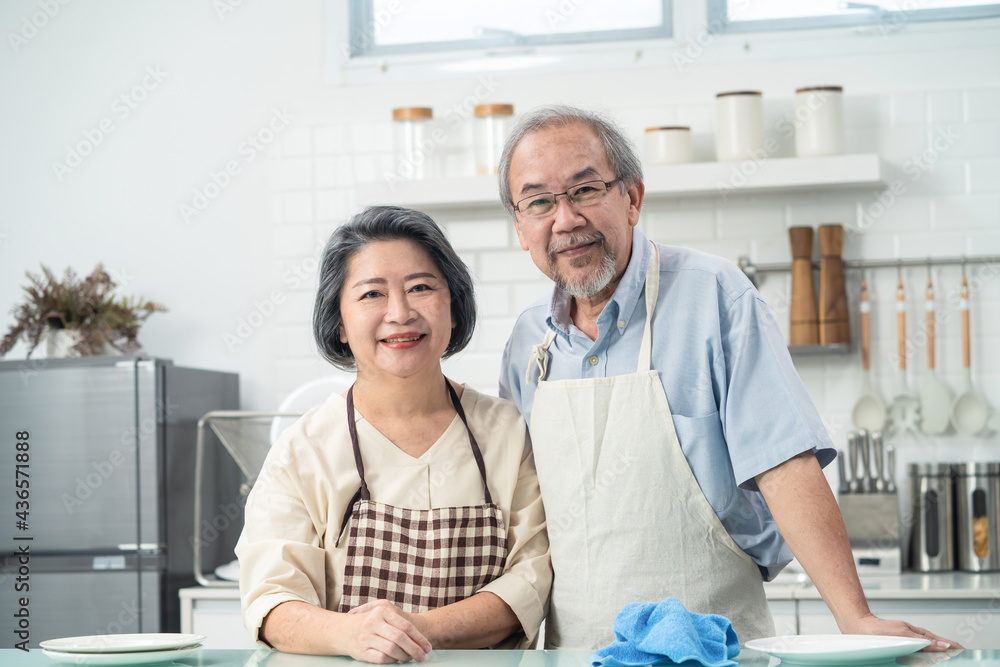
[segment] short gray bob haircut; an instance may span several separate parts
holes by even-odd
[[[340,341],[340,331],[343,321],[340,309],[340,298],[347,276],[350,258],[374,241],[410,240],[428,252],[447,282],[451,298],[451,312],[454,326],[448,346],[442,357],[446,358],[465,348],[471,340],[476,320],[476,307],[472,277],[467,267],[457,254],[438,225],[425,213],[405,208],[383,206],[369,208],[354,216],[333,232],[325,248],[320,268],[319,285],[313,312],[313,332],[319,351],[333,365],[344,370],[355,370],[355,358],[348,345]]]
[[[642,181],[642,167],[634,144],[610,116],[567,105],[548,105],[533,109],[521,117],[505,142],[498,169],[499,190],[502,204],[511,215],[516,214],[508,180],[512,156],[517,146],[524,137],[534,132],[556,126],[562,127],[581,123],[592,129],[604,145],[607,158],[624,193],[627,188]]]

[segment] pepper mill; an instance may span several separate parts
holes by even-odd
[[[815,345],[819,343],[817,316],[817,308],[814,285],[812,260],[813,232],[812,227],[790,227],[789,234],[792,255],[791,276],[789,344],[792,346]]]
[[[851,334],[842,254],[843,242],[843,226],[838,224],[820,225],[818,234],[821,257],[820,273],[819,322],[819,344],[851,343]]]

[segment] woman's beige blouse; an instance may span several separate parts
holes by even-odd
[[[348,504],[360,486],[348,430],[345,399],[337,394],[302,417],[275,442],[246,504],[245,526],[235,550],[240,562],[240,590],[245,625],[256,641],[262,620],[277,604],[295,599],[335,611],[340,600],[347,553],[347,530],[337,546],[339,529]],[[483,455],[491,494],[501,510],[507,528],[508,554],[502,575],[479,590],[492,592],[508,604],[520,621],[525,636],[513,638],[521,648],[534,641],[545,612],[552,578],[544,515],[526,424],[513,404],[466,387],[460,400]],[[464,425],[457,416],[435,444],[418,459],[405,454],[356,412],[358,438],[371,499],[403,508],[423,510],[485,503],[483,486]]]

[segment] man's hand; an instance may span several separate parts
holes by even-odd
[[[925,629],[903,621],[881,619],[873,615],[869,615],[860,619],[850,627],[842,629],[844,634],[884,635],[890,636],[909,637],[927,639],[932,642],[922,651],[935,652],[944,651],[950,649],[961,649],[965,648],[956,642],[942,638]]]
[[[413,623],[414,615],[406,613],[386,600],[378,600],[364,604],[349,611],[348,616],[352,621],[352,628],[349,655],[355,659],[373,663],[390,663],[415,661],[422,662],[432,649],[431,644]]]

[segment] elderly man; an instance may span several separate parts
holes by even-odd
[[[552,296],[529,307],[519,317],[505,351],[500,394],[514,401],[529,424],[550,537],[554,577],[546,644],[556,647],[597,647],[611,641],[614,616],[624,603],[676,596],[692,611],[728,616],[742,642],[775,634],[761,581],[772,578],[796,554],[845,633],[927,637],[934,651],[952,644],[923,629],[873,616],[862,592],[839,509],[821,470],[836,453],[794,368],[774,318],[746,277],[730,262],[697,251],[652,243],[637,227],[644,194],[641,166],[629,139],[609,120],[576,108],[555,106],[536,109],[521,120],[506,143],[499,170],[501,199],[513,217],[520,244],[555,285]]]

